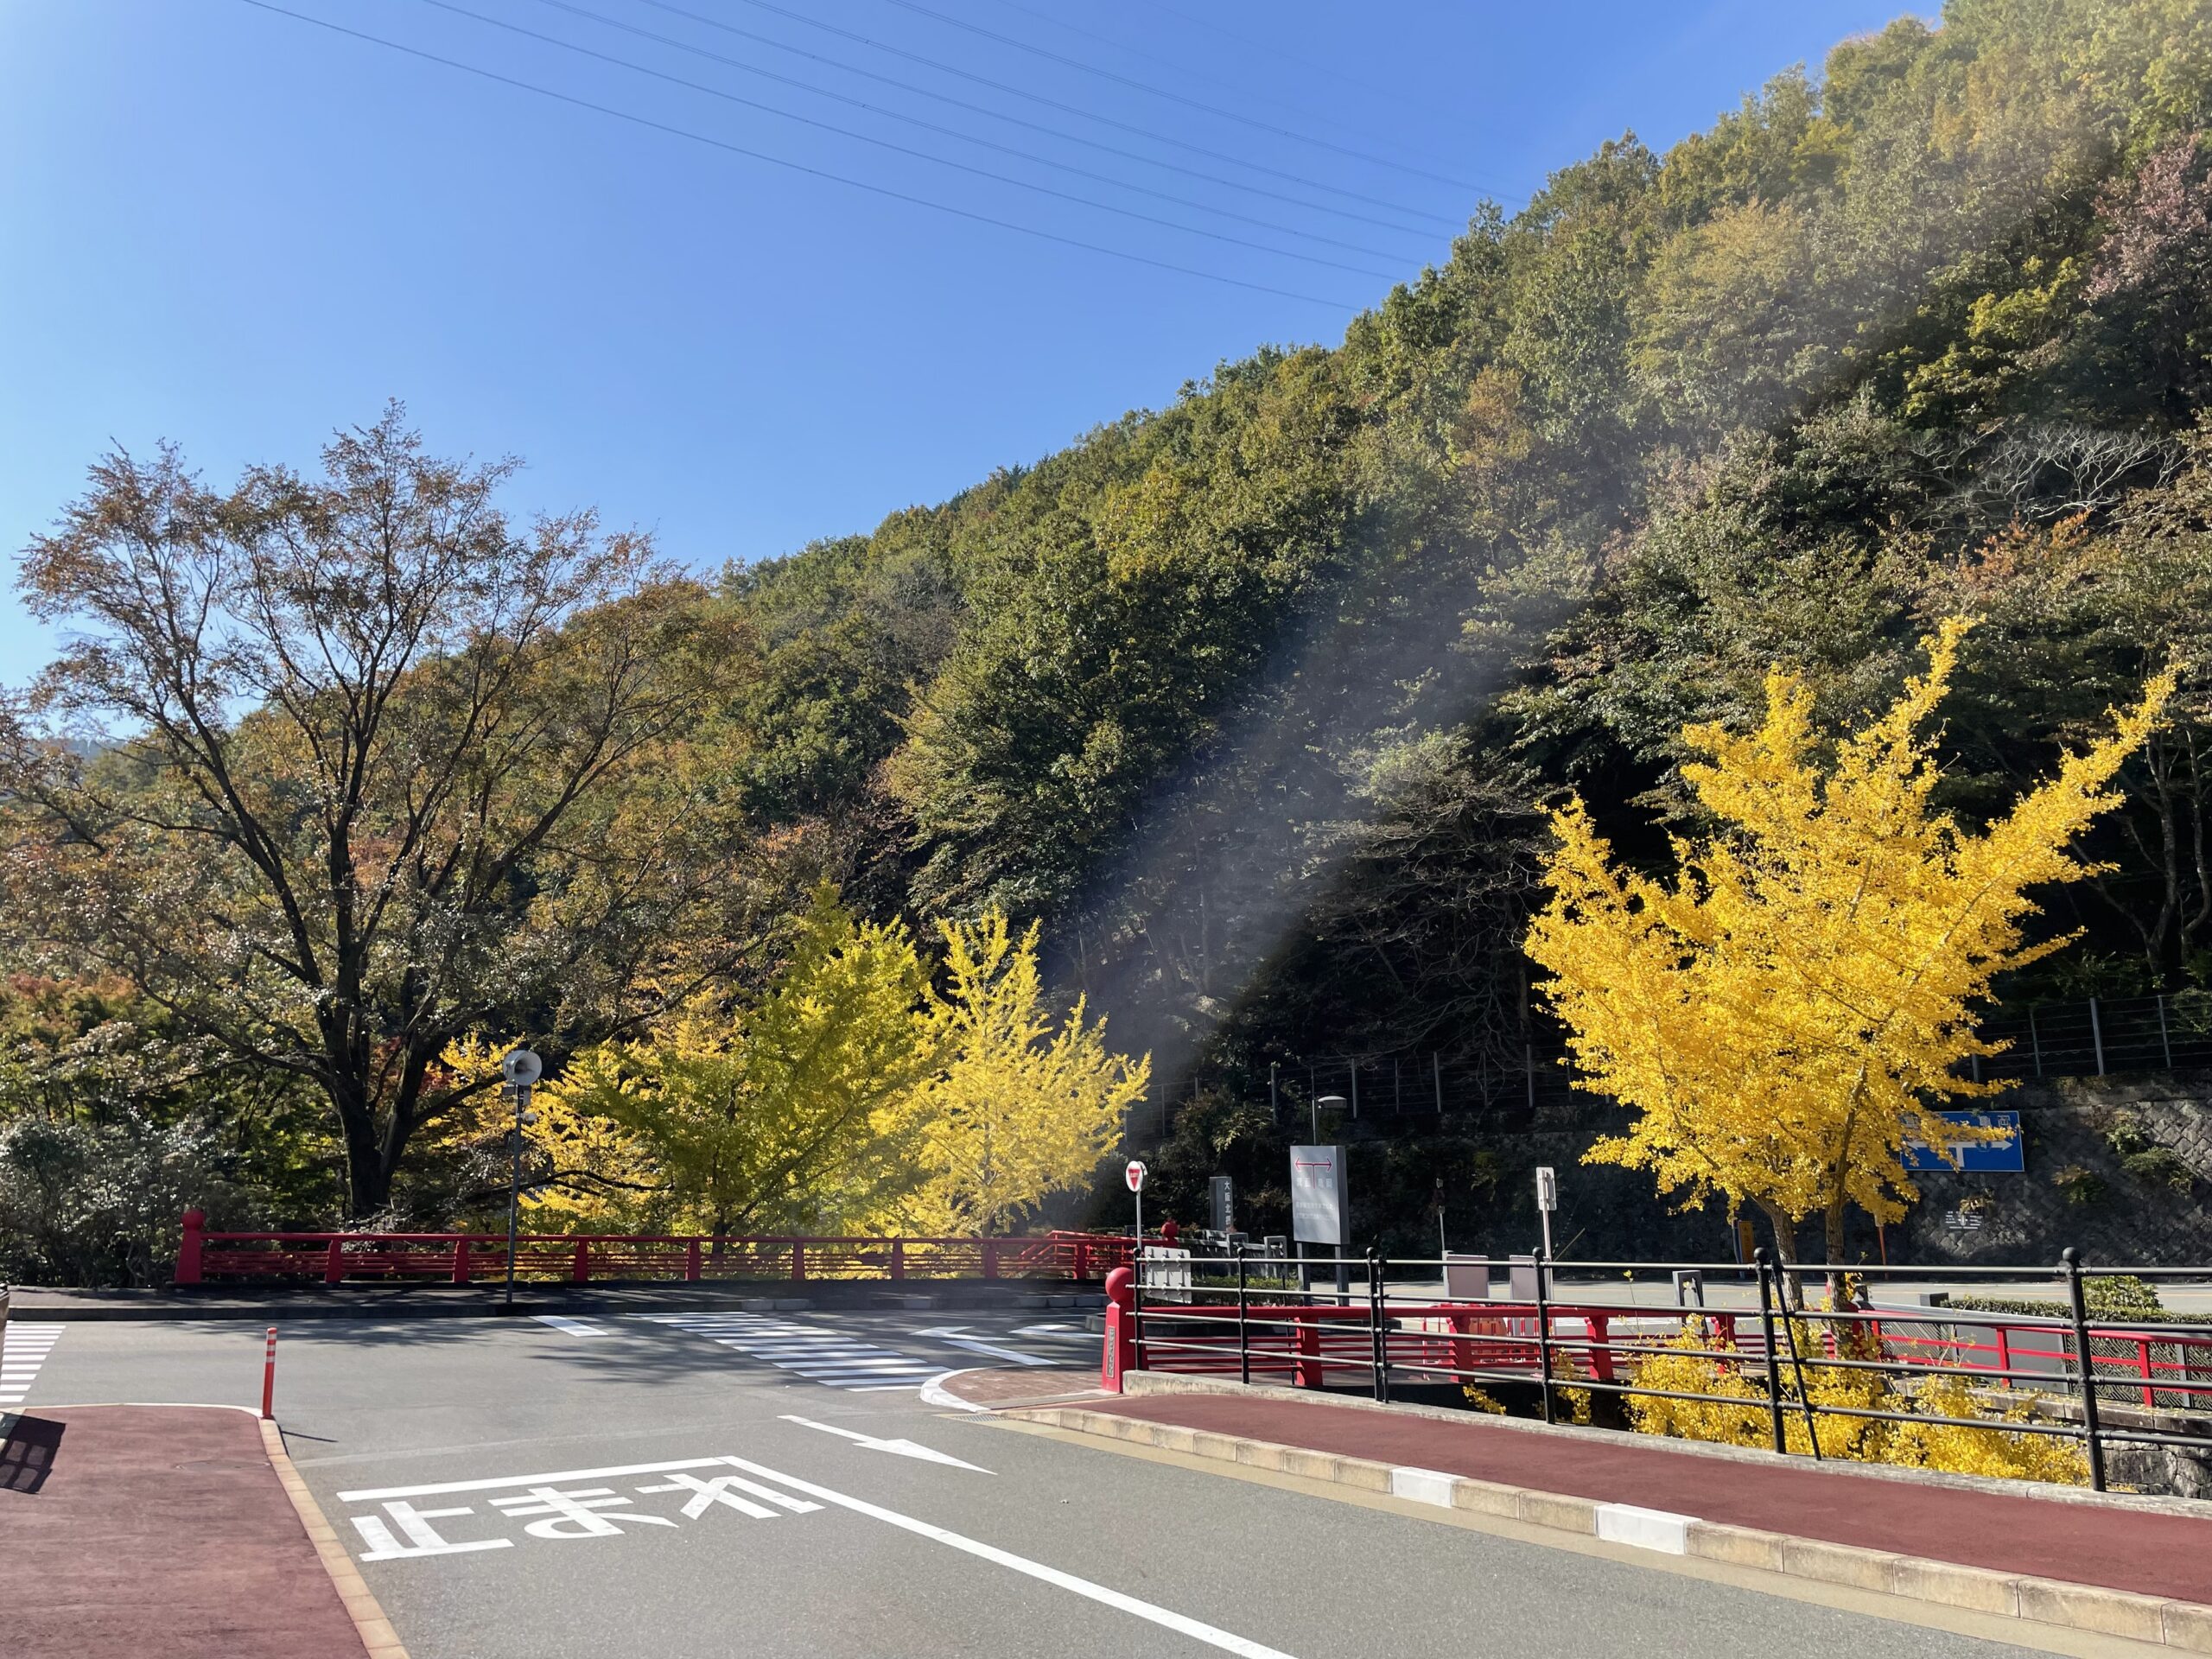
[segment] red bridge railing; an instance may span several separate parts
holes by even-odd
[[[876,1237],[768,1236],[537,1234],[520,1236],[514,1245],[514,1268],[519,1277],[575,1283],[618,1281],[765,1281],[986,1279],[1088,1281],[1131,1262],[1134,1239],[1122,1236],[1054,1231],[1035,1237]],[[458,1284],[504,1276],[509,1262],[506,1235],[461,1233],[238,1232],[208,1231],[202,1211],[186,1213],[174,1282],[191,1286],[217,1281],[296,1279],[336,1284],[350,1280],[443,1281]]]

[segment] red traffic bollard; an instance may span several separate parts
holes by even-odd
[[[1135,1306],[1134,1274],[1128,1268],[1115,1268],[1104,1280],[1109,1305],[1104,1318],[1104,1340],[1102,1351],[1101,1388],[1109,1393],[1122,1393],[1124,1374],[1135,1367],[1134,1318]]]
[[[277,1329],[272,1326],[267,1329],[264,1363],[264,1372],[260,1416],[264,1421],[273,1418],[273,1395]]]

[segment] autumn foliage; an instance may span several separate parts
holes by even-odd
[[[2037,890],[2090,873],[2071,848],[2085,827],[2115,803],[2114,776],[2158,724],[2175,678],[2161,673],[2101,739],[2063,757],[2055,772],[1984,828],[1973,828],[1933,804],[1941,778],[1931,728],[1970,625],[1953,619],[1924,644],[1929,663],[1888,710],[1826,748],[1803,682],[1778,669],[1767,677],[1765,719],[1749,734],[1705,723],[1681,733],[1700,760],[1683,770],[1713,830],[1673,841],[1674,875],[1649,877],[1620,863],[1578,798],[1554,814],[1549,901],[1527,940],[1590,1089],[1618,1100],[1635,1115],[1627,1132],[1599,1142],[1588,1160],[1650,1170],[1662,1192],[1764,1211],[1785,1253],[1801,1218],[1823,1217],[1830,1261],[1840,1261],[1847,1205],[1893,1221],[1915,1192],[1900,1155],[1909,1140],[1940,1146],[1973,1134],[1933,1116],[1948,1103],[1996,1090],[1969,1077],[1972,1059],[1996,1052],[1975,1025],[1996,976],[2061,948],[2064,937],[2031,943],[2022,931]]]

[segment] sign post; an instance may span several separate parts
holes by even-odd
[[[1135,1197],[1136,1249],[1141,1254],[1143,1245],[1144,1233],[1142,1217],[1141,1192],[1147,1172],[1147,1166],[1142,1161],[1131,1160],[1125,1167],[1125,1183]]]
[[[1559,1205],[1555,1169],[1551,1166],[1539,1166],[1535,1172],[1536,1198],[1541,1223],[1543,1259],[1548,1263],[1553,1253],[1552,1233],[1552,1215]]]
[[[1334,1284],[1339,1294],[1349,1293],[1349,1267],[1344,1256],[1348,1235],[1344,1173],[1344,1148],[1340,1146],[1295,1145],[1290,1150],[1294,1233],[1301,1259],[1307,1255],[1306,1244],[1324,1244],[1335,1259]],[[1301,1269],[1302,1289],[1311,1290],[1310,1269]]]
[[[504,1312],[512,1313],[514,1303],[520,1164],[524,1127],[537,1122],[537,1115],[529,1108],[533,1088],[543,1074],[543,1059],[529,1049],[518,1047],[505,1056],[500,1065],[507,1090],[514,1102],[514,1121],[511,1131],[511,1182]]]

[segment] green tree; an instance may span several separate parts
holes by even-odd
[[[671,750],[744,657],[696,588],[668,577],[640,537],[601,535],[588,512],[544,519],[519,533],[494,504],[512,464],[472,467],[428,455],[395,405],[376,425],[335,437],[318,479],[257,467],[229,493],[210,491],[167,448],[149,464],[118,453],[92,468],[92,490],[24,555],[20,588],[35,614],[86,630],[0,716],[0,868],[13,927],[37,965],[118,976],[243,1067],[303,1079],[325,1095],[344,1144],[353,1213],[382,1211],[415,1133],[483,1084],[442,1074],[437,1057],[458,1035],[487,1024],[554,1029],[583,1039],[636,1017],[671,935],[712,940],[730,880],[707,818],[685,795]]]

